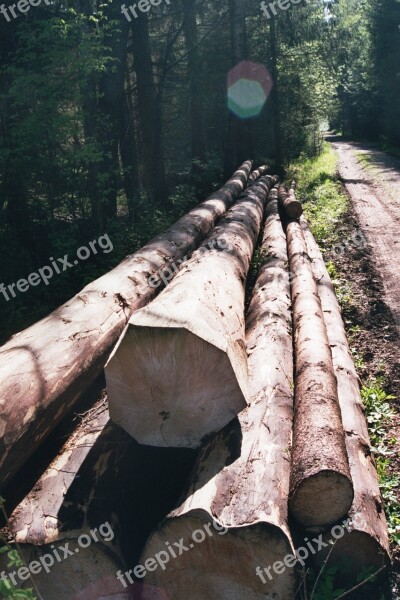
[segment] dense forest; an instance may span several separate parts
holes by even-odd
[[[322,130],[329,128],[391,147],[400,146],[400,46],[399,41],[400,3],[395,0],[311,0],[298,3],[260,3],[247,0],[224,0],[218,3],[192,0],[167,0],[160,2],[139,2],[139,10],[131,10],[119,0],[99,3],[94,0],[53,0],[29,5],[23,0],[16,5],[2,5],[0,17],[0,280],[6,287],[60,257],[75,253],[77,248],[102,235],[108,242],[107,251],[93,253],[76,267],[63,269],[51,285],[34,285],[28,294],[0,295],[1,340],[39,319],[97,276],[105,272],[196,203],[232,173],[244,158],[274,164],[280,174],[294,158],[316,156],[321,150]],[[231,94],[235,78],[243,78],[255,92],[255,108],[240,111]],[[263,77],[272,84],[263,86]],[[256,98],[261,88],[265,96]]]

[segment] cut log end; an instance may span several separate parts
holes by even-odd
[[[283,561],[284,557],[292,552],[291,545],[282,530],[273,526],[257,525],[247,528],[237,528],[216,530],[209,515],[202,511],[193,511],[189,515],[169,520],[151,536],[142,555],[141,564],[171,546],[175,549],[174,542],[182,541],[187,549],[174,559],[170,556],[164,570],[159,567],[145,577],[145,583],[157,586],[165,590],[169,598],[176,600],[186,600],[191,597],[200,600],[208,600],[212,598],[230,598],[234,600],[260,600],[267,597],[285,600],[294,596],[296,582],[294,569],[287,569],[281,574],[277,575],[270,568],[268,576],[263,569],[270,567],[277,561]],[[142,600],[149,600],[153,598],[150,587],[147,587]],[[240,564],[238,569],[238,557],[240,557]]]
[[[285,209],[287,216],[291,219],[297,220],[298,219],[302,216],[303,212],[303,208],[300,202],[292,200],[291,202],[287,203],[287,205],[285,205]]]
[[[360,574],[364,574],[365,579],[370,575],[390,566],[390,559],[387,553],[383,551],[381,544],[370,535],[362,531],[355,530],[344,533],[343,537],[335,541],[333,548],[331,545],[314,556],[314,563],[318,568],[322,568],[327,559],[326,567],[334,566],[336,569],[335,583],[349,589],[360,582]],[[323,536],[325,543],[331,540],[332,536],[330,533]],[[331,554],[327,560],[328,552]]]
[[[227,354],[199,337],[182,328],[135,327],[130,325],[118,351],[110,361],[106,374],[108,388],[114,399],[110,409],[110,417],[140,443],[154,446],[198,448],[205,435],[225,427],[247,404],[245,397],[237,381]],[[133,348],[135,360],[131,360]],[[157,381],[153,380],[156,371]]]
[[[297,488],[293,492],[289,500],[290,511],[299,523],[306,527],[323,527],[335,523],[345,514],[349,511],[353,500],[353,488],[351,480],[346,476],[340,473],[329,470],[321,471],[303,480]]]

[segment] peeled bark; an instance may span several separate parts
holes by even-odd
[[[287,269],[286,238],[280,221],[276,197],[269,202],[263,244],[264,260],[255,285],[248,314],[246,340],[249,364],[251,404],[236,419],[203,447],[191,476],[184,502],[157,528],[148,541],[141,559],[141,564],[175,540],[183,538],[188,551],[168,563],[165,570],[159,568],[147,575],[144,582],[165,588],[168,596],[175,600],[221,598],[260,600],[266,597],[287,600],[295,596],[296,576],[293,568],[288,568],[280,576],[272,571],[272,579],[262,570],[294,552],[287,521],[287,501],[289,489],[290,461],[293,409],[293,362],[289,279]],[[196,529],[204,532],[206,537],[199,547],[189,542]],[[152,598],[150,594],[144,594],[144,600]]]
[[[105,369],[112,420],[120,425],[140,443],[157,446],[197,448],[205,435],[221,430],[245,405],[248,399],[247,362],[244,338],[244,307],[245,283],[251,259],[261,226],[266,195],[265,188],[255,184],[245,192],[201,247],[183,267],[165,291],[147,307],[133,314]],[[265,184],[270,185],[273,178],[266,178]]]
[[[347,526],[345,535],[336,542],[329,560],[329,566],[345,562],[351,566],[351,573],[356,576],[371,567],[379,568],[390,563],[390,555],[387,525],[376,471],[359,387],[359,382],[354,363],[347,339],[341,312],[332,283],[319,248],[305,220],[301,219],[301,223],[319,292],[330,345],[332,352],[334,370],[337,379],[338,397],[341,410],[346,445],[354,488],[354,500],[349,513],[350,522]]]
[[[290,190],[288,194],[283,185],[279,187],[279,201],[284,211],[289,219],[298,219],[303,213],[303,208],[300,202],[296,200],[293,186]]]
[[[79,471],[88,455],[92,452],[95,445],[109,421],[108,406],[102,401],[90,413],[88,418],[84,419],[40,478],[32,490],[23,500],[13,512],[9,520],[9,527],[13,534],[15,540],[20,543],[39,545],[48,544],[58,539],[60,535],[61,520],[59,514],[62,508],[66,494],[78,476]],[[104,445],[99,449],[100,453],[104,452]],[[103,460],[102,469],[106,466]]]
[[[291,484],[289,507],[292,514],[305,527],[322,527],[336,522],[349,511],[353,498],[353,488],[351,480],[338,399],[337,386],[321,303],[302,231],[298,222],[292,220],[287,227],[287,238],[290,269],[292,275],[291,288],[293,308],[295,356],[296,368],[295,410]]]
[[[245,187],[252,163],[246,162],[229,182],[207,200],[191,211],[166,232],[156,237],[138,252],[128,257],[115,269],[88,285],[80,293],[42,320],[14,337],[0,349],[0,480],[3,485],[12,477],[101,372],[112,349],[133,311],[143,306],[155,296],[158,290],[149,283],[149,278],[169,265],[171,260],[184,260],[198,245]]]

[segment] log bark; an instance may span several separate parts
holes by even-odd
[[[332,355],[338,390],[338,395],[345,435],[345,440],[350,466],[350,471],[354,487],[354,499],[349,514],[350,522],[343,537],[337,540],[329,560],[329,566],[344,563],[351,566],[351,575],[356,576],[372,567],[377,569],[390,563],[390,555],[388,533],[382,498],[371,448],[367,425],[360,393],[359,381],[349,346],[341,313],[332,282],[325,265],[323,257],[305,219],[301,219],[301,226],[306,240],[308,252],[312,261],[314,276],[317,282]],[[320,560],[326,557],[321,555]]]
[[[149,278],[169,265],[171,260],[182,260],[194,250],[245,187],[252,163],[247,162],[237,171],[229,182],[207,200],[188,213],[166,232],[154,238],[144,248],[127,258],[115,269],[90,284],[72,299],[45,318],[14,337],[0,349],[0,479],[2,486],[11,478],[101,372],[112,349],[133,311],[143,306],[155,296],[158,290],[149,283]]]
[[[253,183],[268,172],[269,168],[267,165],[262,165],[257,169],[252,172],[249,177],[249,181],[248,184],[250,185]]]
[[[298,219],[303,213],[303,208],[300,202],[296,199],[293,187],[288,194],[282,184],[279,188],[279,201],[284,211],[289,219]]]
[[[92,409],[63,447],[58,455],[44,472],[31,491],[16,508],[10,517],[8,525],[16,542],[23,544],[45,545],[59,539],[62,522],[59,516],[66,496],[70,488],[79,475],[79,471],[91,452],[93,461],[93,449],[100,436],[106,437],[105,429],[109,422],[108,406],[105,402],[101,401]],[[107,452],[102,463],[103,470],[108,461],[110,452]],[[99,449],[98,457],[104,453],[104,442]],[[116,446],[115,450],[120,451],[120,446]]]
[[[202,246],[183,267],[165,291],[149,306],[133,314],[105,369],[112,420],[120,425],[140,443],[157,446],[198,448],[204,436],[221,429],[245,406],[248,398],[244,322],[244,305],[245,283],[253,251],[261,228],[266,192],[264,187],[256,184],[248,188]],[[274,178],[266,178],[262,184],[270,185]]]
[[[291,328],[290,291],[287,264],[286,238],[279,218],[276,194],[271,194],[262,246],[264,258],[254,289],[246,322],[246,340],[249,365],[251,404],[235,420],[204,445],[194,469],[182,504],[168,516],[149,538],[141,559],[141,564],[175,540],[183,538],[189,550],[168,563],[165,570],[159,569],[148,573],[144,582],[165,588],[169,598],[180,600],[188,598],[223,598],[260,600],[267,597],[287,600],[295,595],[296,579],[293,567],[286,569],[284,573],[267,575],[262,569],[294,552],[287,521],[287,501],[289,489],[290,461],[293,409],[293,358]],[[201,538],[197,530],[206,534],[202,545],[191,544],[191,538]],[[153,596],[144,594],[144,600],[148,600]]]
[[[301,227],[297,221],[291,221],[287,227],[287,238],[291,277],[291,291],[293,306],[294,334],[296,373],[294,432],[292,461],[291,486],[289,502],[290,511],[299,523],[307,527],[322,527],[336,522],[349,511],[353,498],[353,489],[349,469],[337,392],[337,386],[321,303]]]

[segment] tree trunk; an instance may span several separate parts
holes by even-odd
[[[283,133],[282,135],[281,114],[281,109],[279,85],[278,52],[278,42],[277,23],[275,18],[273,15],[270,20],[270,48],[271,74],[273,82],[273,86],[271,94],[273,111],[274,147],[275,145],[275,170],[281,178],[284,176]]]
[[[121,99],[121,105],[119,113],[119,147],[123,171],[123,180],[129,214],[130,223],[133,224],[135,220],[135,206],[139,193],[139,180],[138,159],[135,130],[132,107],[129,96],[130,92],[125,89]]]
[[[389,544],[387,527],[381,494],[379,487],[359,386],[359,382],[347,339],[340,309],[331,280],[327,271],[322,255],[305,219],[301,219],[301,226],[306,240],[308,252],[312,261],[314,276],[318,284],[318,288],[327,329],[329,343],[332,350],[333,364],[337,380],[339,401],[345,434],[346,445],[354,488],[354,499],[349,513],[350,523],[344,536],[336,541],[329,560],[329,566],[339,565],[343,562],[352,567],[349,571],[354,579],[361,573],[372,567],[376,569],[389,564]],[[317,560],[326,559],[322,554]]]
[[[240,118],[232,112],[229,112],[228,131],[225,159],[225,174],[231,172],[234,165],[243,160],[252,154],[252,137],[250,131],[249,121]],[[247,59],[248,51],[246,20],[246,12],[247,0],[229,0],[229,8],[231,43],[232,68],[243,60]]]
[[[161,108],[154,80],[147,14],[145,13],[132,21],[132,36],[135,68],[137,81],[137,91],[139,114],[141,129],[141,140],[143,155],[144,184],[151,200],[161,206],[165,205],[168,199],[163,152],[163,145]]]
[[[133,314],[125,331],[106,366],[106,375],[110,406],[110,416],[140,443],[157,446],[197,448],[205,435],[221,430],[245,405],[248,398],[247,379],[247,362],[244,339],[244,297],[246,276],[262,222],[266,190],[256,185],[249,188],[193,256],[184,266],[165,291],[148,307]],[[170,269],[170,278],[178,268],[173,262]],[[272,178],[266,178],[270,186]]]
[[[249,180],[248,185],[250,185],[253,183],[268,172],[269,168],[267,165],[262,165],[257,169],[252,172],[249,177]]]
[[[102,178],[101,196],[103,200],[105,218],[112,218],[117,216],[117,186],[119,166],[118,149],[121,105],[123,105],[126,57],[129,26],[127,20],[121,17],[121,6],[122,0],[115,0],[105,6],[105,13],[110,21],[115,24],[108,27],[104,42],[110,49],[113,60],[102,74],[99,84],[99,98],[98,102],[99,114],[98,138],[102,155],[99,168]]]
[[[142,564],[174,540],[182,538],[189,550],[168,564],[165,571],[159,568],[146,576],[145,582],[165,589],[169,597],[178,600],[189,598],[223,598],[260,600],[264,598],[293,599],[296,589],[296,577],[293,567],[278,576],[269,568],[269,575],[264,569],[294,552],[287,520],[287,500],[289,491],[290,463],[288,452],[291,444],[293,409],[293,363],[290,290],[287,263],[286,237],[279,219],[276,190],[267,206],[267,218],[262,247],[264,258],[255,286],[246,323],[246,342],[249,359],[250,406],[202,448],[191,476],[182,504],[157,528],[148,541],[141,559]],[[199,540],[202,531],[205,538],[200,548],[189,542]],[[144,593],[144,600],[152,597]],[[241,563],[239,569],[237,563],[238,556]]]
[[[293,307],[295,354],[296,368],[295,411],[291,482],[289,508],[294,517],[305,527],[323,527],[335,523],[349,511],[353,498],[353,489],[351,481],[337,392],[337,384],[333,368],[331,352],[317,288],[301,227],[297,221],[291,221],[287,227],[287,238],[290,269],[292,275],[291,288]]]
[[[303,208],[300,202],[298,202],[295,196],[294,189],[291,188],[289,193],[286,192],[285,187],[281,185],[278,193],[279,201],[284,211],[289,219],[298,219],[303,213]]]
[[[159,270],[163,270],[173,261],[181,260],[195,249],[246,185],[252,163],[245,163],[229,182],[207,200],[191,211],[163,234],[156,237],[138,252],[128,257],[114,270],[88,285],[79,294],[41,321],[13,337],[0,351],[0,429],[2,436],[0,440],[0,480],[3,485],[11,478],[100,373],[114,345],[133,311],[143,306],[156,295],[157,290],[148,280]]]
[[[196,18],[196,0],[184,0],[184,12],[183,25],[185,38],[185,42],[188,54],[189,87],[190,99],[191,142],[191,153],[192,159],[197,159],[203,162],[206,156],[206,131],[204,117],[203,87],[202,64],[198,46],[199,45]]]

